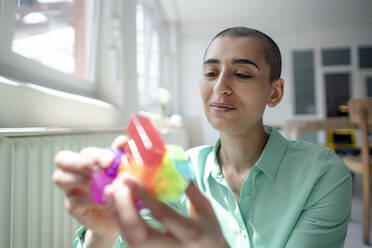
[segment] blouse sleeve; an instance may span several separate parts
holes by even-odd
[[[313,188],[310,196],[307,201],[301,214],[287,242],[286,248],[298,248],[296,247],[309,248],[315,247],[324,248],[334,248],[343,247],[344,242],[346,235],[351,208],[352,180],[350,173],[340,158],[332,152],[330,152],[324,168],[321,172],[316,183]]]

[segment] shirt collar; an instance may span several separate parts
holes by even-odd
[[[222,175],[219,165],[218,160],[218,151],[221,145],[220,140],[219,138],[214,146],[211,154],[210,152],[206,160],[205,165],[204,174],[204,178],[203,176],[204,183],[207,183],[209,176],[211,176],[217,179],[223,176]]]
[[[256,169],[260,170],[273,181],[274,180],[285,152],[288,144],[288,140],[283,137],[275,128],[268,126],[264,126],[266,133],[270,134],[269,138],[266,145],[260,157],[256,163],[253,167],[252,170]],[[222,176],[218,161],[218,151],[221,145],[220,138],[216,143],[213,148],[213,152],[208,155],[205,165],[204,176],[204,182],[206,183],[210,175],[211,176],[217,179]]]
[[[281,163],[283,157],[287,148],[288,140],[281,135],[278,130],[274,128],[269,126],[265,126],[265,130],[270,136],[268,141],[259,159],[256,163],[255,166],[262,171],[272,180],[274,180],[277,172]]]

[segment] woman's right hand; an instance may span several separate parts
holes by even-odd
[[[57,168],[53,175],[53,180],[58,187],[65,193],[65,206],[69,213],[83,225],[89,229],[89,235],[93,234],[97,237],[101,237],[107,241],[114,241],[118,234],[118,229],[108,209],[106,204],[97,204],[92,200],[90,190],[90,183],[92,174],[100,166],[104,166],[111,162],[113,158],[112,153],[106,149],[91,147],[83,149],[80,153],[69,151],[61,151],[56,154],[55,161]],[[112,148],[122,148],[128,140],[126,136],[118,136],[112,144]]]

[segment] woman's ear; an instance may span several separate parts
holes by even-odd
[[[270,107],[274,107],[278,104],[279,104],[283,96],[284,92],[284,80],[281,78],[276,80],[271,83],[271,94],[268,100],[267,105]]]

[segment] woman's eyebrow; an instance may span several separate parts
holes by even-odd
[[[209,59],[205,61],[204,60],[203,65],[208,64],[220,64],[220,61],[217,59]]]
[[[239,58],[237,59],[233,59],[231,63],[234,64],[250,64],[254,66],[259,70],[260,70],[259,66],[255,63],[252,61],[248,59],[245,59]]]

